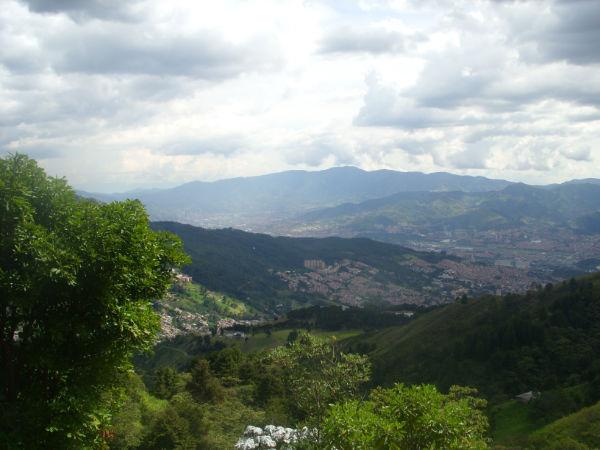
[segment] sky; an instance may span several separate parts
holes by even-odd
[[[0,156],[17,152],[28,154],[52,175],[65,177],[78,189],[101,192],[170,187],[190,181],[257,175],[291,169],[315,170],[350,165],[368,170],[387,169],[430,172],[443,171],[542,184],[577,178],[600,177],[600,6],[599,0],[540,1],[344,0],[258,0],[203,2],[192,0],[0,0]]]

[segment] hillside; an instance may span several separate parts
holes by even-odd
[[[473,295],[502,289],[512,291],[524,290],[539,279],[531,276],[525,271],[514,268],[477,265],[442,253],[420,252],[396,245],[378,242],[367,239],[273,237],[269,235],[250,233],[232,229],[211,230],[170,222],[155,222],[153,228],[175,233],[182,239],[186,252],[192,257],[192,263],[183,270],[209,289],[227,294],[241,300],[263,312],[278,313],[303,305],[332,303],[360,306],[372,304],[435,304],[451,301],[464,294]]]
[[[398,380],[411,383],[432,382],[443,388],[456,384],[478,387],[491,401],[499,401],[530,390],[543,391],[582,383],[591,387],[599,385],[600,375],[600,273],[521,295],[513,295],[459,301],[420,316],[406,325],[368,334],[349,342],[349,347],[358,350],[368,351],[374,363],[376,383],[391,383]],[[589,392],[590,398],[600,397],[600,391]]]
[[[529,440],[529,445],[534,448],[539,449],[565,449],[569,448],[578,449],[596,449],[600,448],[600,402],[592,406],[585,408],[572,414],[562,418],[548,425],[532,434]]]
[[[600,269],[600,185],[591,183],[568,183],[545,187],[534,187],[522,184],[514,184],[499,191],[487,192],[407,192],[359,203],[350,203],[310,212],[295,220],[282,221],[272,227],[270,232],[293,236],[324,236],[365,237],[428,251],[444,251],[484,263],[525,268],[538,274],[550,274],[558,278],[565,278]]]
[[[494,180],[481,177],[461,176],[448,173],[438,173],[400,172],[388,170],[366,171],[353,167],[339,167],[326,170],[312,172],[296,170],[253,177],[228,179],[212,182],[192,182],[170,189],[134,192],[108,195],[104,194],[81,193],[81,195],[96,198],[102,201],[136,198],[143,202],[153,220],[166,220],[212,227],[228,227],[245,228],[254,227],[314,209],[338,205],[345,202],[357,202],[386,196],[403,191],[457,191],[476,192],[502,189],[511,183],[501,180]]]
[[[392,233],[403,229],[407,232],[422,230],[456,230],[460,229],[481,231],[491,229],[539,226],[561,226],[577,228],[578,220],[600,210],[600,184],[570,183],[549,188],[541,188],[520,184],[511,185],[499,191],[485,192],[404,192],[355,204],[345,204],[308,213],[299,218],[294,230],[300,228],[317,229],[325,233],[347,234],[389,229]]]

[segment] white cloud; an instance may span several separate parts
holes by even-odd
[[[392,1],[266,0],[212,2],[139,0],[134,2],[5,0],[0,17],[0,153],[23,151],[35,157],[53,174],[67,176],[77,187],[110,191],[153,186],[169,186],[191,180],[253,175],[292,168],[315,169],[352,163],[367,169],[388,168],[400,170],[451,171],[539,183],[600,176],[596,169],[600,161],[600,52],[596,46],[600,5],[594,1],[578,0],[576,8],[563,1],[509,2]]]

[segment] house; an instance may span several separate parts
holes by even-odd
[[[515,399],[522,403],[526,404],[528,403],[539,396],[539,392],[529,391],[515,396]]]

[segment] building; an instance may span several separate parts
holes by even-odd
[[[317,259],[311,259],[309,260],[304,260],[304,267],[308,269],[315,270],[323,270],[327,267],[324,261]]]

